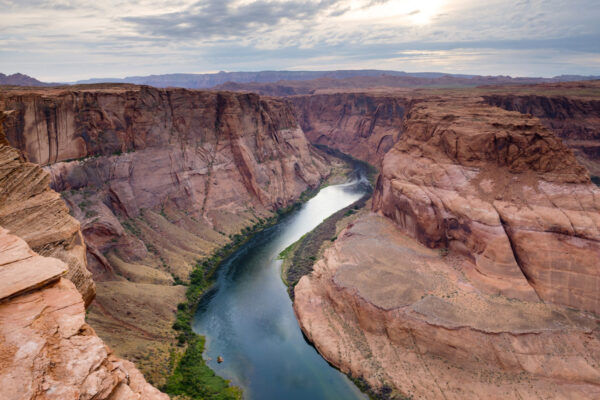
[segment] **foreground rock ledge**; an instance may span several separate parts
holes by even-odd
[[[0,292],[3,296],[0,300],[0,398],[5,400],[22,399],[133,399],[165,400],[169,397],[146,382],[141,374],[130,362],[118,359],[85,322],[85,311],[83,298],[73,283],[61,277],[67,270],[67,265],[58,259],[39,256],[31,250],[25,241],[0,228],[0,277],[6,271],[19,270],[21,279],[0,280]]]
[[[89,305],[96,295],[95,284],[87,268],[86,249],[78,221],[69,215],[69,211],[59,194],[49,188],[50,175],[37,165],[26,161],[22,153],[6,144],[2,130],[2,114],[0,111],[0,225],[24,240],[39,254],[60,259],[67,264],[66,278],[74,283],[85,300],[86,305]]]
[[[20,153],[8,145],[1,127],[5,115],[0,111],[0,222],[4,227],[0,226],[0,400],[46,399],[67,400],[73,399],[150,400],[167,400],[168,396],[149,385],[132,363],[117,358],[85,321],[84,299],[90,302],[96,290],[85,263],[85,245],[82,240],[78,222],[71,217],[57,194],[48,188],[48,174],[42,171],[39,166],[26,162]],[[56,257],[45,257],[33,251],[30,246],[35,246],[45,253]],[[7,231],[7,225],[20,236]]]

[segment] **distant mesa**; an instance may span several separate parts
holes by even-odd
[[[0,72],[0,85],[28,86],[51,86],[56,84],[42,82],[25,74],[17,73],[10,75],[6,75]]]
[[[283,71],[229,72],[221,71],[217,73],[195,74],[180,73],[142,76],[131,76],[123,78],[95,78],[73,82],[72,84],[124,83],[153,86],[158,88],[177,87],[192,89],[205,89],[212,88],[220,90],[243,91],[251,91],[263,94],[284,96],[298,94],[308,94],[316,89],[337,88],[359,88],[384,86],[393,87],[465,87],[486,85],[526,84],[553,83],[567,81],[600,79],[600,76],[563,75],[552,78],[496,76],[488,76],[431,72],[422,72],[410,73],[401,71],[381,70],[345,70],[323,71]],[[46,83],[23,74],[17,73],[8,76],[0,73],[0,85],[35,86],[57,86],[63,83]]]
[[[521,78],[513,78],[509,76],[487,76],[443,73],[439,72],[424,72],[410,73],[402,71],[380,70],[336,70],[332,71],[269,71],[247,72],[223,72],[204,74],[172,74],[141,76],[135,76],[123,78],[96,78],[87,80],[77,81],[76,84],[106,83],[127,83],[159,87],[179,87],[191,89],[203,89],[212,88],[220,90],[251,91],[267,95],[307,94],[316,86],[320,89],[327,87],[365,87],[382,86],[405,87],[447,87],[510,84],[525,84],[548,83],[577,80],[585,80],[600,79],[600,76],[579,76],[573,75],[550,78],[527,77]],[[260,87],[263,85],[275,85],[285,87],[276,89]]]

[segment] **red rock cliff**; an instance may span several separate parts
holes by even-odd
[[[600,279],[600,271],[597,267],[600,256],[600,220],[597,188],[590,183],[587,172],[575,159],[572,152],[534,118],[474,103],[452,104],[455,99],[445,101],[427,101],[412,108],[404,135],[395,147],[386,155],[374,198],[374,209],[395,220],[402,229],[428,246],[456,248],[472,257],[479,272],[487,278],[511,281],[506,290],[515,291],[521,285],[525,291],[530,285],[542,299],[600,314],[600,291],[590,283],[590,279]]]
[[[254,211],[260,214],[291,203],[307,188],[316,186],[327,171],[325,160],[314,152],[308,144],[289,106],[282,101],[262,99],[254,94],[217,93],[182,90],[161,90],[148,87],[117,86],[107,89],[95,88],[36,91],[17,91],[0,94],[6,106],[16,110],[12,118],[6,123],[9,141],[24,151],[32,161],[46,165],[52,177],[52,187],[63,193],[82,222],[90,245],[107,249],[106,236],[115,237],[123,230],[111,216],[134,218],[140,216],[140,210],[164,207],[167,202],[182,210],[186,210],[221,231],[232,233],[237,228],[228,226],[222,215]],[[88,196],[81,200],[75,192],[85,190]]]
[[[534,117],[489,106],[482,99],[448,96],[415,100],[408,114],[401,138],[385,156],[373,198],[373,213],[366,211],[343,231],[308,276],[303,277],[295,288],[295,310],[303,330],[324,357],[343,371],[366,381],[380,396],[440,399],[487,398],[597,398],[600,394],[600,370],[596,361],[600,355],[598,320],[600,313],[600,192],[569,149]]]
[[[409,106],[409,100],[397,95],[380,94],[375,93],[338,93],[291,97],[290,99],[297,111],[298,119],[307,136],[312,143],[321,144],[334,148],[375,165],[380,166],[382,158],[398,139],[402,133],[403,120],[406,110]]]
[[[587,90],[599,85],[593,82],[584,84],[576,83],[550,85],[547,90],[554,90],[548,93],[532,94],[507,93],[491,94],[483,96],[487,103],[512,111],[516,111],[538,117],[542,123],[556,134],[570,147],[575,149],[578,160],[587,167],[593,175],[600,176],[600,100],[594,97],[586,96]]]
[[[104,339],[121,355],[136,361],[153,383],[161,384],[167,372],[174,334],[171,328],[177,304],[184,299],[185,286],[173,284],[176,279],[186,280],[199,259],[226,243],[244,228],[272,215],[274,211],[295,201],[305,189],[317,186],[329,172],[328,161],[313,149],[307,141],[288,103],[251,94],[165,89],[128,85],[93,85],[58,89],[14,89],[0,93],[0,100],[15,111],[5,124],[9,140],[25,152],[30,160],[44,164],[52,179],[52,187],[61,193],[74,215],[81,223],[88,251],[88,265],[98,285],[98,294],[89,314],[89,321]]]
[[[86,249],[80,229],[80,223],[69,215],[69,211],[59,194],[49,188],[50,175],[35,164],[26,162],[21,153],[6,142],[0,146],[0,165],[2,169],[0,173],[0,225],[26,241],[32,249],[41,255],[58,258],[68,265],[67,278],[74,283],[82,295],[88,306],[95,296],[95,285],[87,268]]]
[[[94,285],[85,267],[85,249],[77,221],[69,215],[59,196],[48,188],[48,175],[39,166],[25,162],[18,151],[9,147],[0,127],[0,211],[0,355],[0,397],[7,400],[18,399],[151,399],[169,399],[145,381],[141,374],[130,362],[118,359],[85,322],[84,296],[93,297]],[[34,246],[51,257],[44,257],[31,250],[30,245]],[[0,123],[5,116],[0,112]]]

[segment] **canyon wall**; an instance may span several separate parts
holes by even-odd
[[[512,94],[508,93],[490,94],[483,97],[487,103],[512,111],[516,111],[538,117],[542,123],[563,140],[569,147],[573,148],[579,161],[586,166],[592,175],[600,177],[600,100],[584,96],[577,96],[574,92],[577,88],[576,84],[564,85],[565,89],[562,94]],[[589,88],[590,83],[586,83],[582,88]]]
[[[344,230],[316,264],[313,273],[302,278],[295,289],[295,310],[305,334],[329,362],[370,386],[379,398],[433,398],[448,399],[481,398],[597,398],[600,394],[600,332],[597,325],[600,312],[600,190],[591,183],[587,172],[565,145],[535,117],[490,106],[483,98],[454,95],[413,98],[400,139],[384,157],[373,198],[372,211],[366,211]]]
[[[19,151],[9,146],[2,133],[3,142],[0,149],[2,170],[0,177],[0,225],[25,240],[34,251],[41,255],[58,258],[68,265],[66,278],[74,283],[88,306],[95,296],[95,285],[87,268],[86,251],[78,221],[69,215],[69,210],[56,192],[49,188],[50,176],[37,165],[26,162]]]
[[[597,188],[591,184],[586,169],[575,160],[572,152],[535,118],[471,102],[452,104],[453,100],[427,101],[412,107],[403,137],[386,156],[373,200],[374,210],[394,220],[400,228],[431,248],[447,247],[464,253],[472,258],[477,270],[488,279],[496,279],[505,283],[512,297],[535,297],[600,314],[600,271],[597,267],[600,256],[600,206]],[[514,293],[522,286],[528,294]]]
[[[90,323],[118,354],[133,360],[153,383],[162,384],[167,373],[176,333],[171,328],[178,303],[184,300],[185,287],[181,285],[196,264],[250,225],[260,224],[276,210],[291,204],[307,189],[317,187],[329,171],[329,161],[309,145],[288,103],[255,95],[152,88],[128,85],[94,85],[59,89],[8,90],[0,94],[0,101],[15,112],[5,124],[10,142],[24,151],[31,160],[44,165],[50,174],[52,187],[60,193],[81,225],[87,248],[88,268],[93,272],[98,294],[88,316]]]
[[[140,372],[129,362],[117,358],[85,321],[85,304],[94,297],[94,284],[85,267],[85,249],[78,222],[69,215],[58,194],[48,188],[49,176],[39,166],[26,162],[20,153],[8,145],[0,126],[0,353],[0,397],[7,400],[43,398],[48,399],[169,399],[147,383]],[[43,256],[33,251],[31,247],[48,256]],[[0,111],[0,124],[4,119],[4,114]]]
[[[390,150],[402,133],[404,116],[410,104],[409,99],[396,95],[372,92],[374,93],[337,93],[290,97],[289,99],[295,107],[299,122],[311,143],[319,144],[334,148],[379,167],[385,153]]]

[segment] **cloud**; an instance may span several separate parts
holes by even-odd
[[[4,9],[15,8],[28,8],[49,9],[65,11],[66,10],[72,10],[76,9],[77,1],[61,0],[52,1],[48,0],[35,0],[13,1],[4,1],[0,0],[0,7]]]
[[[294,69],[303,68],[378,68],[424,70],[443,67],[443,72],[458,72],[520,74],[524,72],[547,76],[560,73],[600,73],[600,23],[600,3],[596,0],[521,0],[514,2],[499,0],[420,0],[416,2],[408,0],[138,0],[107,0],[100,2],[77,0],[30,0],[14,1],[0,0],[3,17],[0,21],[0,72],[24,72],[45,80],[71,80],[108,74],[118,76],[176,72],[200,72],[220,70]]]
[[[334,0],[306,1],[299,0],[293,1],[272,1],[260,0],[241,5],[229,0],[209,0],[199,2],[192,5],[185,10],[157,15],[130,17],[124,17],[123,21],[134,24],[139,32],[152,35],[181,38],[189,38],[199,34],[208,39],[215,37],[236,37],[276,26],[285,21],[309,21],[318,15],[327,13],[331,16],[341,16],[350,8],[335,9],[336,6],[344,3],[344,1]]]

